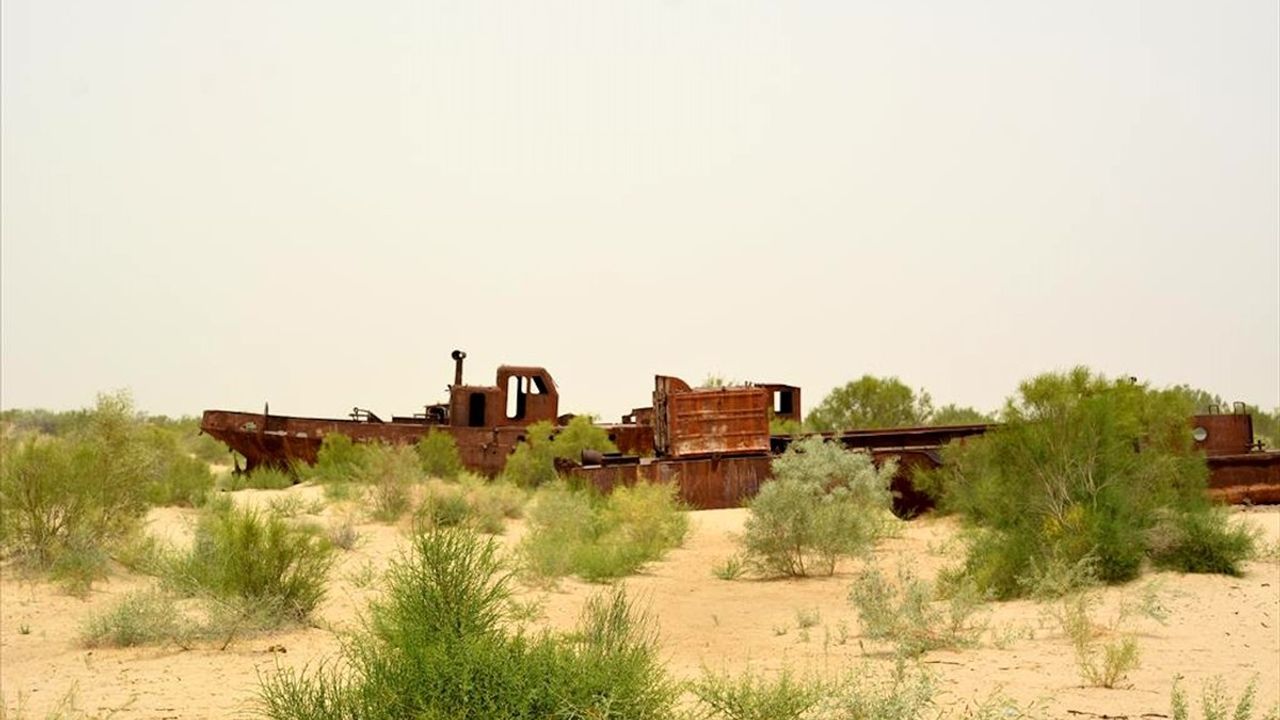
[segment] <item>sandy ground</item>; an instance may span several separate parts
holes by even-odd
[[[227,648],[84,649],[76,640],[83,620],[130,590],[148,586],[150,579],[120,573],[80,600],[44,583],[26,581],[7,568],[0,571],[0,690],[9,709],[21,704],[24,717],[40,717],[69,697],[89,716],[125,718],[220,718],[251,714],[260,673],[313,664],[337,652],[339,631],[353,626],[376,589],[378,574],[405,544],[402,530],[384,525],[360,524],[363,541],[354,551],[342,553],[332,571],[329,593],[312,627],[237,639]],[[1045,703],[1049,717],[1166,717],[1171,681],[1180,674],[1193,692],[1205,679],[1221,674],[1234,694],[1256,675],[1263,708],[1280,701],[1280,563],[1270,560],[1251,563],[1243,577],[1155,574],[1170,616],[1164,625],[1146,619],[1136,625],[1144,660],[1123,689],[1082,688],[1070,645],[1045,618],[1044,606],[1022,601],[993,604],[986,608],[991,629],[978,649],[929,652],[922,660],[940,679],[942,704],[960,706],[998,690],[1021,701]],[[693,512],[692,531],[684,546],[625,583],[655,617],[671,672],[681,678],[696,677],[703,669],[772,671],[787,665],[799,671],[881,673],[893,665],[888,647],[861,637],[856,613],[846,598],[858,564],[841,565],[835,577],[769,581],[716,579],[710,569],[735,552],[745,510]],[[954,560],[956,525],[950,518],[926,518],[909,523],[877,549],[876,563],[890,572],[904,564],[926,577]],[[521,589],[526,600],[545,603],[541,625],[572,626],[583,603],[601,587],[567,579],[554,590]],[[148,531],[175,543],[190,539],[193,512],[159,508],[148,517]],[[1280,540],[1280,507],[1238,513],[1272,544]],[[319,489],[302,485],[286,491],[240,491],[237,501],[261,505],[285,494],[318,499]],[[1143,582],[1104,591],[1103,619],[1123,598],[1135,596]],[[301,516],[316,522],[337,522],[344,508],[330,505],[320,516]],[[524,527],[514,520],[501,540],[509,546],[517,541]],[[797,623],[799,612],[817,615],[818,623],[806,630]]]

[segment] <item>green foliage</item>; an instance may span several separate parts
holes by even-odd
[[[804,432],[804,424],[796,420],[779,418],[770,414],[769,431],[771,435],[776,435],[797,436]]]
[[[324,437],[320,448],[317,453],[317,461],[306,473],[308,477],[322,483],[347,482],[356,479],[362,470],[366,454],[366,447],[355,443],[351,438],[340,433],[328,433]]]
[[[505,480],[521,487],[534,488],[555,480],[557,476],[554,465],[556,455],[552,439],[554,427],[551,423],[544,421],[531,424],[526,430],[526,440],[518,445],[507,459],[502,476]]]
[[[590,581],[603,581],[634,573],[644,563],[659,559],[670,549],[681,545],[688,529],[688,519],[677,501],[675,486],[642,484],[631,487],[617,487],[605,498],[589,491],[573,491],[558,482],[539,489],[529,515],[529,529],[519,547],[527,570],[535,577],[550,578],[576,574]]]
[[[507,460],[503,475],[504,479],[520,487],[535,488],[556,479],[555,459],[564,459],[580,463],[583,450],[589,449],[604,452],[616,452],[617,448],[609,439],[607,431],[595,425],[591,416],[576,416],[558,432],[551,423],[542,420],[527,427],[525,440],[517,446]]]
[[[86,647],[127,647],[158,644],[173,641],[184,645],[195,631],[193,626],[177,607],[172,597],[152,589],[130,592],[104,611],[91,615],[81,628],[80,641]]]
[[[1256,677],[1250,680],[1238,700],[1233,703],[1224,686],[1222,676],[1216,676],[1203,686],[1200,707],[1202,720],[1253,720],[1256,697]],[[1172,720],[1193,720],[1186,696],[1180,685],[1181,677],[1175,677],[1171,695],[1171,712]],[[1262,720],[1280,720],[1280,705],[1276,705],[1262,717]]]
[[[731,720],[799,720],[817,706],[830,692],[826,683],[816,678],[798,678],[785,666],[777,675],[772,677],[749,670],[735,676],[704,671],[702,677],[693,682],[690,689],[701,705],[707,709],[709,717]]]
[[[986,625],[975,620],[974,616],[980,605],[980,600],[972,588],[960,588],[946,603],[936,602],[934,587],[907,569],[899,568],[897,585],[889,582],[877,569],[867,568],[859,574],[850,592],[850,600],[858,610],[864,634],[871,639],[886,640],[894,644],[899,655],[914,657],[935,649],[972,647],[977,643]]]
[[[451,480],[457,478],[463,467],[455,438],[448,432],[432,429],[417,442],[416,449],[423,472],[429,477]]]
[[[290,488],[295,482],[294,475],[287,470],[272,466],[259,466],[250,472],[243,474],[239,487],[268,490],[278,490]]]
[[[1099,580],[1119,583],[1137,576],[1148,553],[1150,533],[1165,512],[1195,518],[1181,522],[1182,528],[1225,530],[1225,516],[1210,513],[1205,494],[1207,470],[1203,457],[1192,451],[1186,420],[1190,410],[1183,395],[1175,390],[1155,390],[1127,379],[1111,380],[1079,367],[1067,373],[1042,375],[1020,384],[1019,395],[1006,403],[1001,428],[944,449],[944,467],[936,477],[943,504],[986,529],[972,541],[964,569],[982,591],[1005,599],[1023,594],[1037,567],[1072,566],[1089,557]],[[1200,540],[1186,539],[1180,546],[1204,548]]]
[[[203,513],[197,525],[193,544],[188,552],[171,558],[165,571],[166,579],[176,589],[189,595],[206,594],[217,598],[246,601],[282,619],[301,620],[308,616],[324,596],[326,575],[332,561],[332,547],[309,528],[289,525],[284,519],[252,510],[242,510],[229,503],[212,506]]]
[[[922,390],[918,394],[895,377],[881,378],[866,375],[831,391],[807,417],[805,423],[809,429],[819,432],[849,429],[866,429],[922,425],[927,422],[932,412],[932,402],[928,393]]]
[[[752,501],[742,540],[748,561],[766,575],[804,576],[816,572],[831,575],[840,557],[852,557],[864,554],[885,531],[891,499],[887,487],[895,469],[891,462],[878,470],[867,453],[852,452],[818,437],[811,437],[792,444],[785,454],[773,460],[773,480],[764,484]]]
[[[1231,524],[1228,511],[1222,507],[1199,511],[1163,513],[1147,535],[1148,553],[1153,563],[1160,568],[1192,573],[1214,573],[1239,576],[1242,572],[1242,563],[1255,555],[1257,535],[1242,524]]]
[[[585,415],[580,415],[572,418],[552,440],[553,457],[580,462],[583,450],[594,450],[607,453],[616,452],[617,448],[609,438],[607,430],[594,424],[594,417]]]
[[[712,570],[712,574],[719,579],[729,581],[738,579],[746,569],[744,559],[739,555],[736,554],[726,558],[720,565],[713,566]]]
[[[204,502],[206,496],[213,486],[213,477],[205,460],[192,456],[183,444],[181,434],[153,425],[141,428],[140,439],[145,445],[150,458],[148,477],[144,491],[148,502],[153,505],[197,507]]]
[[[356,469],[356,480],[368,486],[367,496],[372,506],[373,519],[383,522],[394,522],[406,513],[410,506],[410,487],[423,478],[418,457],[411,447],[376,443],[362,447],[360,462]]]
[[[370,720],[399,718],[528,719],[632,718],[642,720],[672,717],[678,692],[662,668],[648,619],[633,608],[622,589],[588,601],[577,631],[568,635],[545,633],[534,636],[508,630],[505,623],[511,599],[510,578],[503,570],[494,544],[460,528],[440,528],[415,535],[410,552],[394,562],[388,572],[386,597],[371,606],[369,623],[344,644],[342,663],[301,672],[285,669],[264,679],[260,699],[264,715],[278,719],[360,718]]]
[[[163,480],[161,463],[145,438],[127,392],[100,395],[96,405],[67,437],[34,436],[18,442],[6,441],[0,447],[0,535],[7,551],[28,568],[53,571],[55,577],[65,580],[76,591],[86,590],[90,581],[104,574],[109,549],[132,532],[145,510],[148,488]]]
[[[1160,602],[1154,585],[1148,585],[1138,602],[1127,600],[1121,603],[1108,623],[1100,624],[1095,618],[1095,611],[1100,602],[1098,594],[1091,590],[1080,590],[1063,597],[1049,612],[1071,643],[1081,678],[1091,687],[1114,688],[1140,665],[1141,655],[1136,633],[1129,622],[1136,616],[1144,616],[1163,622],[1168,613]]]
[[[932,411],[928,419],[928,424],[935,426],[958,425],[990,423],[994,419],[989,415],[981,412],[973,408],[965,406],[958,406],[954,404],[947,404]]]

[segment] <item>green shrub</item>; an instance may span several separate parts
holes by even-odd
[[[872,639],[892,641],[899,655],[916,656],[935,649],[971,647],[977,643],[986,626],[973,618],[981,603],[971,590],[953,593],[947,604],[936,602],[934,587],[905,568],[899,568],[897,585],[892,584],[875,568],[866,568],[856,579],[849,596],[858,611],[864,635]]]
[[[617,448],[609,438],[606,430],[594,424],[594,417],[585,415],[580,415],[572,418],[552,439],[552,450],[555,457],[580,463],[583,450],[593,450],[608,453],[617,452]]]
[[[527,497],[526,492],[513,484],[499,480],[490,482],[472,474],[462,474],[461,483],[476,528],[489,534],[499,534],[505,530],[505,519],[521,517]]]
[[[260,466],[248,473],[242,475],[243,482],[242,487],[254,489],[273,490],[287,489],[295,483],[294,475],[287,470],[272,466]]]
[[[1186,419],[1190,411],[1185,396],[1175,390],[1155,390],[1127,379],[1112,381],[1079,367],[1065,374],[1045,374],[1021,384],[1018,396],[1006,402],[1001,428],[944,449],[944,470],[935,478],[944,504],[987,530],[971,544],[964,571],[985,591],[1003,599],[1024,594],[1037,567],[1073,565],[1090,556],[1098,579],[1112,584],[1137,577],[1148,555],[1189,568],[1231,567],[1241,556],[1240,534],[1227,529],[1225,515],[1211,512],[1205,493],[1207,470],[1203,457],[1194,452]],[[1170,514],[1178,518],[1174,525],[1184,531],[1181,538],[1154,549],[1149,543],[1160,520]],[[1194,563],[1196,555],[1214,562]]]
[[[324,596],[326,575],[332,561],[332,548],[308,528],[291,526],[283,519],[251,510],[238,509],[229,504],[220,504],[205,512],[198,522],[192,547],[187,553],[174,557],[164,573],[173,587],[187,594],[207,594],[217,598],[248,601],[283,619],[300,620],[306,618]]]
[[[206,461],[191,456],[181,444],[181,435],[155,426],[148,426],[142,433],[142,440],[148,448],[151,456],[150,475],[144,491],[148,502],[153,505],[196,507],[203,503],[207,494],[213,487],[213,477]]]
[[[455,484],[448,484],[436,481],[428,483],[425,488],[425,494],[415,516],[417,523],[425,528],[448,527],[456,527],[468,522],[472,514],[472,509],[462,488]]]
[[[1222,676],[1216,676],[1203,686],[1200,707],[1202,720],[1251,720],[1254,716],[1254,705],[1256,701],[1256,677],[1248,683],[1238,700],[1233,703],[1229,695],[1223,686]],[[1186,696],[1179,684],[1181,677],[1175,677],[1171,695],[1171,712],[1172,720],[1191,720],[1192,717]],[[1262,716],[1262,720],[1280,720],[1280,703]]]
[[[831,690],[828,684],[817,678],[796,678],[788,667],[784,667],[775,677],[747,670],[736,676],[712,673],[704,670],[702,677],[692,683],[690,689],[700,704],[706,708],[708,717],[717,717],[729,720],[798,720],[805,717],[829,695]]]
[[[75,431],[65,438],[36,436],[16,443],[5,440],[0,450],[0,535],[4,540],[6,553],[16,557],[23,566],[42,571],[53,570],[78,591],[87,589],[89,582],[103,574],[110,548],[133,531],[145,511],[147,486],[156,479],[155,457],[147,445],[127,393],[99,396],[97,404]]]
[[[416,446],[416,450],[423,472],[429,477],[451,480],[456,478],[463,469],[460,456],[455,438],[448,432],[432,429],[420,439]]]
[[[91,615],[81,628],[80,641],[86,647],[127,647],[175,642],[184,646],[195,633],[195,628],[177,607],[173,598],[153,589],[130,592],[106,610]]]
[[[1237,576],[1242,572],[1242,563],[1255,555],[1257,535],[1241,524],[1231,524],[1226,509],[1214,508],[1209,510],[1164,514],[1147,535],[1148,553],[1156,567],[1191,573],[1216,573]]]
[[[542,421],[527,426],[525,440],[517,445],[507,460],[502,475],[504,480],[520,487],[533,488],[554,481],[557,476],[554,465],[556,455],[552,443],[554,428],[550,422]]]
[[[816,571],[830,576],[841,557],[854,557],[866,552],[885,531],[891,499],[887,486],[896,469],[891,462],[878,470],[867,453],[849,451],[815,436],[792,444],[785,454],[773,460],[773,480],[764,484],[749,506],[750,514],[745,523],[742,540],[747,558],[762,574],[770,575],[804,576]]]
[[[366,455],[366,447],[355,443],[351,438],[340,433],[332,432],[325,435],[318,451],[316,463],[306,470],[307,477],[322,483],[348,482],[357,478],[363,467]]]
[[[363,458],[356,475],[358,481],[368,486],[367,496],[372,505],[374,519],[385,522],[392,522],[400,518],[410,507],[410,486],[421,479],[421,472],[414,451],[406,446],[374,444],[363,448]]]
[[[371,605],[369,623],[345,643],[341,662],[303,672],[285,669],[263,680],[261,699],[263,713],[274,719],[363,718],[369,720],[397,718],[499,718],[510,719],[631,718],[643,720],[672,717],[678,691],[662,669],[649,621],[632,607],[622,590],[588,601],[576,633],[531,635],[507,630],[505,619],[511,602],[510,577],[503,572],[495,544],[461,528],[440,528],[415,535],[410,552],[393,562],[388,572],[385,598]]]
[[[616,452],[617,448],[609,439],[607,431],[595,425],[590,416],[575,416],[558,433],[551,423],[544,421],[532,424],[527,428],[525,440],[519,444],[508,458],[503,473],[504,479],[518,486],[532,488],[548,483],[556,479],[555,459],[564,459],[580,463],[583,450],[589,449],[604,452]]]
[[[1137,641],[1137,633],[1131,628],[1131,620],[1136,616],[1143,616],[1163,622],[1168,613],[1160,602],[1155,585],[1148,585],[1137,602],[1127,599],[1121,602],[1108,622],[1100,623],[1095,618],[1095,611],[1100,602],[1098,594],[1090,589],[1078,590],[1064,597],[1047,612],[1057,623],[1072,645],[1080,677],[1091,687],[1114,688],[1141,664],[1141,653]]]
[[[681,544],[688,530],[688,519],[677,501],[675,486],[642,484],[616,488],[607,496],[602,497],[590,491],[572,491],[559,482],[539,489],[529,516],[529,528],[519,548],[525,567],[535,577],[552,578],[575,573],[588,581],[604,581],[634,573],[642,564],[661,558],[666,551]]]

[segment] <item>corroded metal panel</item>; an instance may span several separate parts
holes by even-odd
[[[659,454],[669,457],[690,457],[760,453],[766,454],[770,451],[769,418],[772,395],[766,388],[753,386],[690,389],[687,384],[675,378],[656,376],[654,399],[655,421],[655,446]]]

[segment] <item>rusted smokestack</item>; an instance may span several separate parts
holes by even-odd
[[[466,357],[466,353],[460,350],[454,350],[450,356],[455,360],[455,375],[454,386],[461,386],[463,381],[463,361]]]

